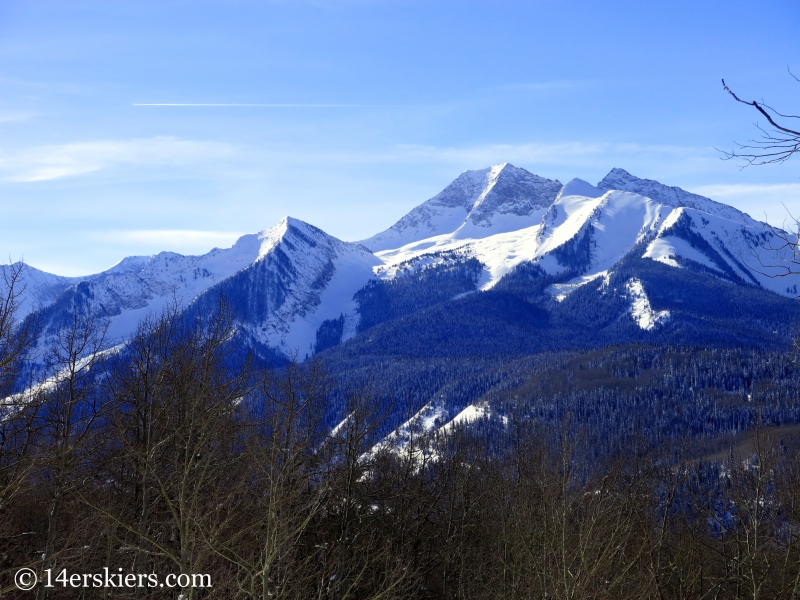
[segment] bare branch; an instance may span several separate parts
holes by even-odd
[[[775,128],[774,132],[767,132],[758,123],[754,124],[762,132],[762,138],[758,140],[749,140],[747,144],[736,143],[738,150],[727,151],[719,150],[723,155],[723,160],[729,160],[735,158],[743,159],[744,163],[741,168],[753,165],[778,164],[783,163],[796,153],[800,152],[800,131],[794,130],[778,123],[774,118],[800,118],[800,116],[781,113],[764,102],[748,101],[742,100],[722,79],[723,88],[738,102],[755,108]],[[789,71],[790,76],[800,82],[800,80]]]
[[[724,89],[737,101],[744,104],[755,107],[776,129],[795,136],[800,136],[800,132],[789,129],[782,126],[775,122],[768,112],[758,103],[754,101],[748,102],[740,99],[725,83],[724,78],[722,81]]]

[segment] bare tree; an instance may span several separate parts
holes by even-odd
[[[251,388],[248,362],[230,365],[231,340],[237,325],[223,301],[213,315],[185,316],[173,305],[160,318],[146,321],[120,358],[122,363],[111,372],[111,430],[104,479],[114,482],[114,486],[103,485],[81,496],[83,507],[102,516],[111,543],[116,549],[116,565],[126,560],[140,575],[149,572],[214,573],[214,593],[224,594],[225,583],[216,576],[224,574],[216,559],[218,555],[208,543],[236,512],[237,503],[245,496],[242,483],[247,480],[247,466],[238,407]],[[190,587],[180,590],[184,598],[194,597],[198,592]]]
[[[35,532],[16,516],[16,499],[27,490],[26,481],[34,466],[30,456],[33,439],[32,427],[37,411],[31,394],[21,393],[12,394],[21,374],[25,359],[33,344],[36,332],[36,322],[32,319],[20,320],[20,309],[25,290],[24,281],[24,263],[18,263],[0,266],[3,278],[0,282],[0,289],[4,285],[4,293],[0,295],[0,554],[4,559],[0,568],[0,574],[6,575],[9,569],[15,568],[28,557],[18,552],[20,540],[32,538]],[[6,593],[6,589],[0,589],[0,594]]]
[[[65,509],[83,483],[80,473],[86,462],[85,456],[92,454],[103,412],[103,400],[97,380],[97,371],[106,356],[101,351],[104,347],[107,324],[91,315],[82,315],[75,309],[69,322],[57,334],[48,357],[52,376],[38,388],[41,399],[40,415],[37,419],[39,446],[37,459],[43,464],[41,468],[47,475],[40,484],[46,492],[47,502],[46,532],[42,560],[42,569],[52,568],[63,563],[62,556],[73,547],[69,536],[64,536],[63,521],[69,517]],[[39,586],[37,599],[42,600],[48,595],[45,586]]]
[[[20,310],[25,292],[24,277],[24,263],[18,262],[13,264],[0,266],[2,273],[0,288],[6,291],[0,295],[0,395],[5,396],[20,374],[21,362],[26,352],[30,349],[37,332],[36,322],[33,318],[21,319]]]
[[[745,144],[737,144],[738,150],[722,151],[726,159],[741,159],[745,162],[743,166],[782,163],[789,159],[792,155],[800,151],[800,127],[793,125],[789,126],[789,119],[800,119],[800,116],[781,113],[764,102],[742,100],[722,79],[722,83],[724,88],[736,101],[754,108],[767,120],[772,130],[766,130],[761,125],[756,124],[762,135],[759,139],[749,141]],[[796,80],[800,81],[790,70],[789,74]]]
[[[225,513],[220,519],[199,523],[205,543],[224,561],[233,566],[236,576],[232,591],[247,598],[295,598],[312,597],[310,590],[317,581],[315,568],[319,551],[304,539],[324,506],[325,486],[319,484],[319,454],[322,406],[326,391],[326,376],[315,362],[304,368],[294,361],[280,372],[269,369],[258,374],[258,386],[242,404],[245,436],[241,458],[246,466],[242,480],[228,488],[228,496],[221,499],[227,506],[238,506],[238,510]]]
[[[112,464],[120,461],[128,467],[117,470],[127,476],[120,483],[120,488],[133,490],[129,502],[116,502],[116,517],[136,525],[134,569],[137,573],[147,573],[149,554],[152,548],[148,541],[153,509],[154,495],[153,474],[156,468],[155,459],[159,445],[158,430],[165,403],[161,401],[166,393],[170,376],[170,353],[178,324],[179,306],[174,302],[166,308],[159,318],[149,317],[140,323],[136,334],[127,345],[124,360],[118,361],[111,373],[109,385],[114,407],[113,418],[114,438],[119,441]]]
[[[794,115],[781,113],[764,102],[742,100],[722,79],[723,88],[738,102],[752,107],[768,121],[770,129],[766,129],[756,122],[761,135],[760,139],[750,140],[744,144],[737,143],[738,148],[730,151],[721,151],[725,160],[739,159],[743,161],[742,168],[752,165],[761,165],[783,163],[796,153],[800,152],[800,120],[796,126],[790,119],[800,119],[800,115]],[[787,209],[789,216],[784,223],[784,228],[771,227],[769,239],[757,240],[756,248],[778,257],[780,264],[764,264],[758,252],[754,253],[759,262],[764,269],[763,274],[769,277],[780,277],[800,273],[800,220]],[[789,75],[800,84],[800,79],[789,71]]]
[[[381,477],[377,470],[381,459],[388,449],[378,447],[378,428],[386,414],[375,397],[366,389],[353,394],[348,398],[347,417],[332,435],[325,449],[328,454],[328,471],[324,476],[329,483],[332,500],[329,504],[331,541],[326,544],[327,551],[323,561],[326,585],[320,591],[327,600],[347,600],[360,597],[385,598],[397,597],[392,593],[403,577],[385,564],[387,548],[372,525],[375,521],[377,501],[380,497]],[[364,590],[372,588],[372,596],[367,596]]]

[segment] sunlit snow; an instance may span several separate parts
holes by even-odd
[[[626,285],[626,289],[631,299],[631,306],[630,313],[634,320],[641,329],[649,331],[669,319],[671,313],[667,310],[657,311],[653,310],[640,280],[633,278]]]
[[[165,252],[150,257],[129,257],[103,273],[81,278],[64,278],[27,267],[25,273],[26,296],[18,318],[55,302],[69,289],[76,293],[78,283],[96,312],[110,316],[109,345],[117,344],[131,336],[140,320],[176,300],[185,306],[234,275],[241,278],[250,298],[268,297],[259,304],[264,314],[251,314],[248,329],[254,338],[287,355],[313,355],[317,332],[324,321],[343,317],[342,341],[356,335],[360,315],[353,295],[370,280],[400,277],[419,269],[475,257],[483,266],[476,288],[486,291],[522,263],[533,263],[552,276],[565,278],[546,290],[559,302],[588,283],[607,290],[616,264],[631,253],[676,268],[698,266],[723,279],[758,286],[786,296],[795,296],[800,276],[776,277],[791,257],[787,249],[774,251],[783,242],[770,227],[729,206],[615,169],[596,186],[576,178],[564,185],[503,163],[486,169],[465,172],[443,191],[410,212],[389,229],[360,243],[345,243],[306,223],[287,217],[270,229],[241,237],[230,249],[217,249],[198,257]],[[631,314],[642,329],[649,330],[666,319],[668,313],[653,311],[638,279],[625,285],[632,300]],[[582,248],[578,265],[564,263],[565,249]]]

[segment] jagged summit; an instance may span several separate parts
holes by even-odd
[[[301,220],[286,216],[270,229],[242,238],[236,243],[248,248],[258,247],[258,259],[208,289],[210,293],[199,296],[197,301],[201,309],[205,310],[208,299],[219,293],[230,300],[236,315],[250,338],[290,356],[300,353],[312,353],[317,331],[325,320],[350,318],[340,335],[345,338],[354,334],[357,318],[353,295],[373,277],[373,268],[380,262],[369,250],[358,244],[344,242]]]
[[[349,315],[348,329],[342,331],[342,338],[355,333],[356,320],[353,296],[370,279],[379,260],[364,246],[342,241],[299,219],[284,217],[272,228],[240,237],[230,248],[216,248],[201,256],[185,256],[172,252],[163,252],[150,256],[129,257],[103,273],[82,278],[61,278],[29,268],[25,272],[35,304],[23,307],[25,314],[38,309],[46,336],[56,331],[77,307],[108,320],[108,343],[122,343],[133,334],[141,318],[149,314],[156,314],[175,297],[186,309],[204,313],[214,310],[219,295],[226,297],[249,338],[289,356],[313,351],[317,328],[326,320]]]
[[[266,255],[275,247],[283,242],[287,243],[292,250],[297,245],[313,248],[320,244],[325,244],[334,247],[339,247],[346,243],[326,233],[320,229],[306,222],[286,215],[273,227],[255,234],[243,235],[236,243],[233,248],[240,247],[244,251],[250,251],[257,250],[257,255],[253,260],[262,258]]]
[[[755,221],[744,213],[732,207],[684,190],[675,186],[669,186],[653,180],[639,178],[620,168],[613,168],[596,187],[603,191],[616,190],[633,192],[652,199],[659,203],[675,208],[680,207],[692,208],[715,215],[746,225],[752,225]]]
[[[374,252],[402,246],[423,239],[439,235],[454,234],[459,238],[478,237],[518,229],[535,224],[557,195],[562,185],[556,180],[549,180],[507,163],[483,169],[464,172],[441,192],[411,211],[387,230],[361,242],[365,246]]]
[[[488,169],[486,186],[471,206],[468,220],[479,226],[490,227],[493,215],[510,214],[520,216],[527,216],[536,211],[545,208],[553,201],[553,191],[561,184],[556,180],[549,180],[512,165],[505,163]]]
[[[621,169],[613,169],[596,187],[578,178],[564,185],[505,163],[478,170],[466,171],[435,196],[413,209],[393,226],[361,243],[345,242],[304,221],[286,216],[269,229],[241,236],[230,248],[216,248],[201,256],[184,256],[172,252],[128,257],[102,273],[78,278],[63,278],[30,268],[26,274],[26,300],[21,316],[35,311],[46,332],[54,332],[77,307],[109,319],[108,343],[118,343],[128,339],[143,316],[157,312],[176,296],[189,311],[211,312],[219,295],[228,298],[250,344],[287,356],[305,356],[355,336],[362,327],[397,309],[390,299],[382,306],[368,303],[379,287],[359,295],[369,285],[414,275],[414,283],[396,282],[405,303],[428,297],[447,302],[449,290],[439,289],[434,276],[439,268],[456,296],[489,288],[525,273],[548,276],[554,282],[547,289],[560,303],[578,289],[602,289],[617,271],[626,272],[625,260],[642,259],[645,271],[653,263],[738,285],[755,286],[787,296],[796,295],[800,277],[774,279],[763,273],[778,268],[782,258],[761,252],[755,261],[753,253],[769,244],[773,230],[732,207],[650,180],[638,178]],[[619,294],[641,296],[653,286],[643,274],[641,290],[628,279],[619,288]],[[423,286],[411,293],[404,286]]]

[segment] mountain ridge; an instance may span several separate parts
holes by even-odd
[[[724,217],[733,221],[739,221],[743,224],[750,224],[756,220],[743,212],[733,207],[687,191],[675,186],[669,186],[654,180],[639,178],[620,168],[613,168],[596,186],[601,191],[617,190],[633,192],[674,208],[684,206]]]
[[[440,193],[413,209],[388,229],[360,242],[374,252],[385,250],[439,235],[450,234],[462,238],[492,228],[493,233],[500,233],[535,223],[541,211],[551,203],[561,187],[559,180],[549,180],[507,163],[484,169],[464,172]]]
[[[615,168],[596,186],[575,178],[564,185],[505,163],[464,173],[434,197],[416,207],[387,230],[360,242],[345,242],[306,222],[286,216],[271,228],[240,237],[230,249],[215,249],[198,257],[168,252],[126,258],[105,271],[82,278],[64,278],[30,268],[30,296],[35,299],[23,307],[41,321],[45,333],[52,335],[72,311],[85,310],[109,320],[109,342],[119,343],[130,337],[143,316],[157,312],[177,297],[188,310],[213,310],[213,297],[227,296],[251,341],[287,357],[313,355],[316,349],[342,343],[362,331],[361,314],[370,309],[370,323],[380,322],[383,309],[364,303],[398,294],[412,294],[396,306],[406,306],[401,313],[389,311],[386,318],[435,302],[454,300],[472,292],[491,290],[504,280],[524,282],[545,295],[522,293],[549,310],[547,302],[561,303],[584,286],[606,286],[627,256],[653,261],[674,269],[685,269],[738,286],[748,285],[788,297],[795,296],[800,277],[773,278],[768,275],[785,257],[766,253],[776,231],[732,207]],[[616,287],[631,300],[617,317],[647,323],[650,332],[669,321],[647,297],[653,282],[634,273]],[[374,289],[364,296],[365,286],[414,277],[408,285]],[[756,255],[759,268],[748,263]]]

